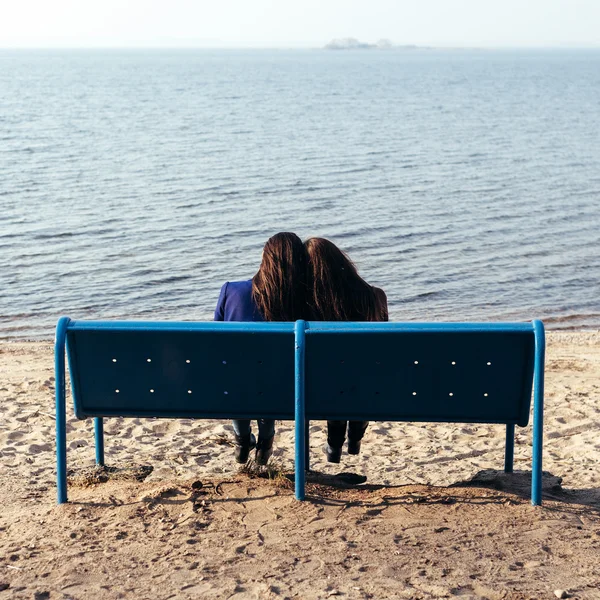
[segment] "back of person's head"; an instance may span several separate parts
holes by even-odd
[[[290,232],[280,232],[268,239],[264,247],[262,260],[260,268],[252,280],[252,290],[253,298],[261,313],[266,321],[293,321],[306,317],[307,263],[306,249],[298,236]]]
[[[305,243],[308,256],[308,300],[311,319],[331,321],[374,321],[383,320],[383,311],[374,289],[360,277],[354,264],[347,255],[328,239],[315,237],[307,239]]]

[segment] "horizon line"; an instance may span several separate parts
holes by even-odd
[[[554,49],[573,50],[600,49],[600,43],[571,43],[566,42],[561,43],[526,45],[519,44],[509,45],[496,44],[492,45],[472,45],[422,44],[416,43],[396,44],[389,48],[345,49],[330,49],[323,45],[294,45],[294,43],[279,45],[171,45],[142,44],[136,45],[131,44],[115,45],[57,45],[5,46],[0,44],[0,50],[329,50],[338,52],[378,50],[382,52],[387,52],[395,50],[417,49],[430,50],[517,50]]]

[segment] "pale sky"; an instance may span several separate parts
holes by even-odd
[[[397,44],[492,47],[501,46],[600,46],[600,0],[0,0],[0,47],[225,47],[319,47],[336,37],[354,37],[365,42],[374,42],[381,38],[388,38]]]

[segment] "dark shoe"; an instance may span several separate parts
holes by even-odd
[[[272,454],[272,449],[274,437],[266,439],[261,439],[259,436],[258,442],[256,446],[256,463],[260,465],[266,465],[269,459]]]
[[[361,445],[361,440],[354,441],[350,440],[348,442],[348,454],[353,455],[357,455],[360,453]]]
[[[327,444],[325,448],[325,452],[327,457],[327,461],[331,463],[340,463],[342,451],[342,447],[335,448]]]
[[[256,446],[256,441],[255,436],[251,433],[243,436],[239,436],[234,433],[235,443],[235,459],[237,463],[244,464],[248,461],[250,450]]]

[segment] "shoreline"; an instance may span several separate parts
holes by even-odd
[[[564,334],[577,333],[587,334],[590,333],[596,333],[600,334],[600,324],[587,326],[572,326],[558,327],[554,324],[559,324],[563,321],[556,321],[551,318],[547,321],[542,320],[547,335],[549,334],[566,333]],[[5,344],[36,344],[53,343],[54,335],[54,329],[51,334],[45,335],[38,337],[3,337],[0,331],[0,345]],[[404,323],[437,323],[462,323],[500,323],[504,322],[509,323],[524,323],[532,321],[519,321],[518,319],[510,320],[500,320],[480,321],[476,320],[466,321],[444,321],[440,320],[424,321],[415,320],[411,321],[396,321],[392,320],[389,322]],[[135,322],[139,321],[146,322],[161,322],[166,320],[156,319],[114,319],[118,320]],[[212,319],[206,319],[192,322],[197,322],[212,321]],[[565,320],[570,320],[573,318],[566,317]],[[106,319],[106,321],[111,321],[112,319]]]

